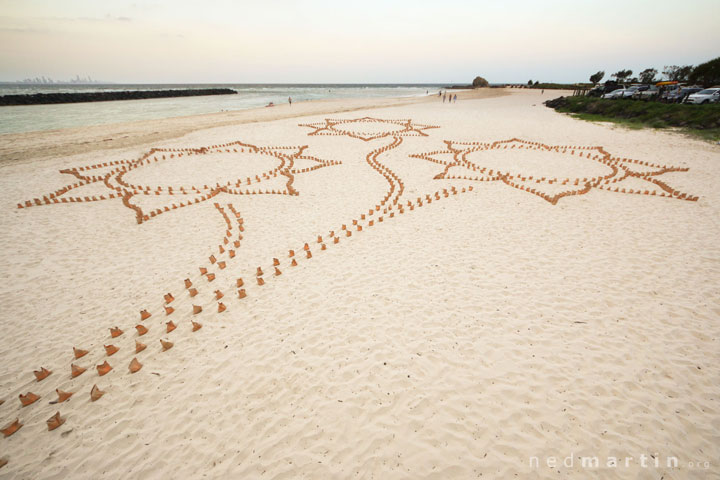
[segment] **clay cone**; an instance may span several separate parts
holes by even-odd
[[[24,395],[20,394],[19,399],[23,407],[27,406],[33,403],[39,399],[40,397],[32,392],[28,392],[28,393]]]
[[[167,306],[163,308],[165,308],[166,316],[170,315],[171,314],[175,311],[173,307],[169,307]]]
[[[226,310],[226,306],[221,302],[219,302],[218,305],[218,312],[221,313],[225,311]]]
[[[238,288],[243,287],[244,283],[242,279],[243,278],[238,278],[236,284],[236,285]]]
[[[166,332],[169,333],[176,329],[176,325],[171,321],[170,321],[166,323]]]
[[[220,290],[216,290],[215,292],[215,296],[216,300],[220,300],[224,296],[222,292]]]
[[[136,340],[136,353],[138,353],[142,351],[146,348],[146,345]]]
[[[34,371],[34,374],[38,382],[39,382],[48,377],[52,372],[43,367],[38,371]]]
[[[193,297],[197,295],[198,291],[194,288],[190,288],[188,291],[191,297]]]
[[[108,373],[112,370],[112,368],[106,360],[103,364],[99,365],[96,366],[99,376],[103,376]]]
[[[160,339],[160,340],[162,347],[162,351],[166,351],[173,347],[174,344],[171,342]]]
[[[259,286],[261,286],[265,284],[264,279],[261,277],[257,277],[257,282]]]
[[[291,266],[295,267],[296,266],[298,265],[295,259],[293,257],[292,263],[291,261]]]
[[[192,281],[191,283],[190,279],[185,279],[184,284],[185,282],[185,287],[189,289],[192,285]]]
[[[211,273],[208,273],[206,277],[209,282],[211,282],[216,278],[215,274]]]
[[[106,351],[107,356],[111,356],[116,353],[119,349],[119,348],[113,345],[104,345],[104,347]]]
[[[238,295],[241,300],[247,296],[245,289],[241,289],[238,291]]]
[[[167,304],[171,303],[174,299],[173,295],[170,293],[168,293],[164,295],[164,299]]]
[[[202,312],[202,307],[197,305],[193,305],[193,314],[200,314],[198,313]]]
[[[77,365],[71,364],[71,377],[74,378],[80,375],[86,371],[86,368],[75,366]]]
[[[105,392],[100,390],[97,386],[98,385],[94,385],[91,390],[90,394],[91,398],[91,401],[95,401],[102,397],[105,393]]]
[[[257,267],[257,271],[256,276],[258,276],[258,277],[263,275],[263,271],[261,267]]]
[[[279,264],[280,264],[278,259],[277,258],[273,258],[273,266],[279,266]]]
[[[274,275],[277,276],[281,275],[282,273],[276,266],[275,269]]]
[[[110,329],[111,337],[114,338],[115,338],[123,334],[123,331],[118,328],[119,327],[115,327]]]
[[[191,320],[192,326],[192,332],[196,332],[198,330],[202,328],[202,324],[192,321]]]
[[[140,312],[141,316],[141,321],[143,321],[150,317],[151,315],[147,310],[143,310]]]
[[[48,428],[49,432],[57,428],[66,422],[64,418],[60,416],[60,412],[59,411],[49,419],[46,421]]]
[[[208,273],[207,268],[203,267],[199,267],[199,268],[201,275],[204,275]]]
[[[142,368],[142,364],[136,359],[138,358],[133,358],[129,365],[129,372],[133,374],[137,372]]]
[[[56,388],[56,392],[58,396],[58,401],[56,402],[61,403],[65,401],[70,398],[73,394],[73,392],[67,392],[57,389]]]
[[[16,419],[15,421],[5,427],[1,430],[0,431],[3,433],[5,437],[8,437],[13,434],[20,429],[23,425],[23,424],[19,422],[19,419]]]
[[[306,253],[306,257],[309,259],[312,258],[312,254],[311,251],[308,250]]]
[[[73,350],[75,358],[78,359],[84,356],[88,353],[88,350],[84,350],[78,349],[74,347]]]

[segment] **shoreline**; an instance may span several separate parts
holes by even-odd
[[[219,127],[271,121],[315,115],[349,112],[366,109],[385,108],[437,101],[437,94],[418,97],[404,97],[332,99],[313,100],[295,103],[291,106],[284,104],[267,107],[175,117],[60,129],[16,133],[0,134],[0,167],[51,157],[87,153],[92,151],[128,148],[150,143],[164,142],[198,130]],[[497,97],[512,94],[506,89],[488,89],[456,91],[460,100]]]

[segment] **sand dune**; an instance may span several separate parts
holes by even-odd
[[[494,92],[487,98],[462,97],[451,106],[436,99],[342,103],[322,102],[250,112],[30,135],[7,136],[2,151],[2,271],[7,274],[1,302],[0,427],[23,424],[0,442],[0,478],[389,478],[710,478],[719,474],[720,290],[718,147],[672,133],[628,130],[574,120],[542,106],[538,91]],[[582,467],[580,457],[599,457],[600,468]],[[24,407],[18,397],[30,393],[40,398]],[[39,382],[33,372],[43,368],[52,373]],[[74,394],[59,404],[57,390]],[[606,466],[609,456],[621,459],[618,467]],[[668,457],[677,457],[678,467],[665,465]]]

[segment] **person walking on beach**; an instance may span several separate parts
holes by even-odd
[[[457,94],[455,94],[453,98],[453,103],[456,103],[457,99]]]
[[[290,106],[292,106],[292,98],[290,97],[288,97],[288,101]]]
[[[439,99],[442,95],[442,91],[439,91],[438,94]]]
[[[443,103],[445,103],[447,94],[446,92],[444,95],[443,93]]]

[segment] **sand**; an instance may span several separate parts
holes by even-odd
[[[1,137],[0,240],[5,287],[0,295],[0,429],[19,419],[23,427],[0,441],[0,478],[657,478],[717,478],[720,474],[720,241],[719,147],[674,133],[626,129],[576,120],[541,106],[551,92],[494,89],[486,94],[462,93],[457,104],[444,104],[436,98],[313,102],[242,112]],[[30,391],[41,398],[24,408],[17,397]],[[46,421],[59,411],[65,422],[50,432]],[[39,383],[32,372],[43,367],[53,372]],[[56,389],[75,393],[68,401],[57,403]],[[581,465],[581,457],[598,457],[598,468]],[[93,403],[89,395],[94,384],[106,393]],[[113,370],[101,377],[95,367],[107,361]],[[103,180],[65,190],[93,175]],[[134,374],[127,369],[135,357],[143,367]],[[71,363],[88,370],[72,379]],[[76,360],[72,347],[90,351]],[[120,348],[109,357],[104,345]],[[198,292],[191,298],[184,279]],[[174,343],[163,352],[160,339]],[[136,340],[148,346],[136,354]],[[112,339],[113,326],[125,333]],[[149,330],[140,337],[136,324]]]

